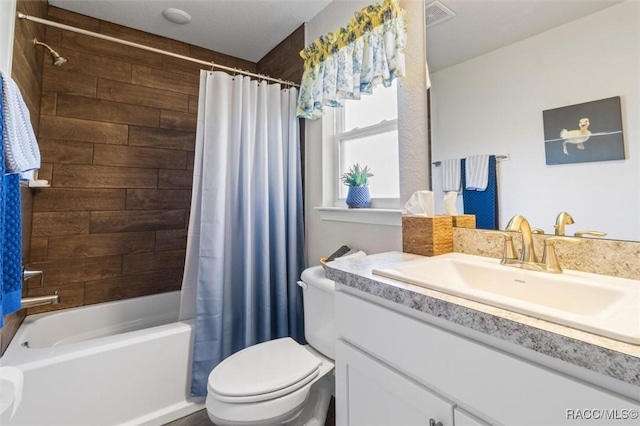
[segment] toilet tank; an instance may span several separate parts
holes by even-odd
[[[335,282],[326,278],[324,270],[321,266],[314,266],[303,271],[299,284],[303,289],[303,295],[305,330],[305,338],[310,346],[331,359],[335,359],[334,354],[334,348],[336,337],[334,314],[335,286]]]

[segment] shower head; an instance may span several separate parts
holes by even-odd
[[[54,50],[53,50],[50,52],[53,60],[53,64],[56,66],[61,66],[67,62],[67,59],[63,57],[58,53]]]
[[[48,49],[53,61],[53,65],[57,66],[61,66],[65,64],[67,61],[67,59],[63,57],[57,52],[48,45],[44,43],[37,40],[38,39],[34,37],[33,42],[35,46],[40,45],[44,46]]]

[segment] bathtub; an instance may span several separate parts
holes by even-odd
[[[178,322],[180,291],[161,294],[29,316],[24,321],[0,361],[1,366],[16,366],[24,372],[24,388],[22,402],[11,421],[3,415],[2,426],[21,425],[37,426],[62,425],[110,425],[161,425],[204,408],[204,399],[189,399],[190,351],[194,322]]]

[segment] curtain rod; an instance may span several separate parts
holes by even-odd
[[[497,161],[508,161],[510,158],[510,154],[505,154],[507,155],[495,155]],[[435,161],[431,164],[436,167],[437,167],[441,166],[442,162],[440,161]]]
[[[212,61],[207,61],[201,60],[159,49],[132,42],[78,28],[18,12],[17,13],[18,18],[58,28],[101,39],[145,50],[207,66],[212,68],[217,68],[223,70],[256,78],[262,80],[266,80],[279,83],[290,86],[297,87],[301,87],[293,82],[279,79],[239,69],[217,64]]]

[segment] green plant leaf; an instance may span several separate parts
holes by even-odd
[[[363,168],[357,163],[354,165],[352,165],[348,172],[343,173],[340,178],[343,183],[347,186],[368,186],[368,178],[374,176],[370,171],[369,167],[366,164]]]

